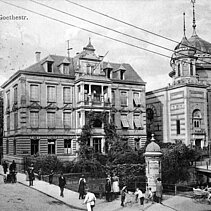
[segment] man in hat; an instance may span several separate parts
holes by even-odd
[[[108,177],[106,179],[105,189],[106,201],[109,201],[107,202],[111,201],[111,178],[109,174]]]
[[[60,196],[63,197],[64,197],[63,190],[64,192],[64,188],[66,184],[66,180],[64,176],[63,177],[63,172],[61,172],[61,174],[59,178],[59,182],[60,192]]]
[[[94,205],[95,207],[96,198],[93,192],[92,194],[87,187],[85,190],[86,195],[85,198],[85,199],[83,203],[87,205],[87,211],[93,211]]]

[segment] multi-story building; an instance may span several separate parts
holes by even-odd
[[[184,18],[184,34],[182,40],[175,48],[170,63],[172,70],[169,74],[173,82],[166,87],[146,93],[146,102],[147,106],[146,110],[147,126],[148,135],[154,133],[157,139],[166,142],[176,142],[181,141],[187,145],[190,145],[202,148],[206,147],[210,144],[211,132],[210,128],[211,122],[211,47],[211,43],[204,40],[199,37],[196,32],[195,16],[194,3],[193,4],[193,33],[190,39],[186,38],[185,29],[185,15]]]
[[[3,156],[3,93],[0,89],[0,164]]]
[[[81,133],[81,129],[85,123],[89,111],[93,111],[98,113],[107,112],[114,120],[119,134],[125,138],[134,149],[141,147],[146,142],[145,103],[145,83],[132,67],[128,64],[107,63],[103,61],[103,57],[95,55],[95,50],[89,39],[88,45],[84,47],[82,52],[77,54],[72,58],[62,56],[50,55],[40,61],[40,52],[35,53],[37,62],[24,70],[19,70],[13,75],[2,85],[4,96],[4,137],[3,141],[4,151],[4,158],[10,161],[14,159],[21,164],[24,156],[31,155],[38,153],[45,154],[56,154],[60,159],[71,160],[77,157],[77,153],[78,145],[77,140]],[[93,130],[93,135],[90,141],[90,145],[98,152],[105,153],[105,136],[102,123],[98,122]]]

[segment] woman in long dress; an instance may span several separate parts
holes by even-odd
[[[112,182],[112,189],[114,194],[114,198],[116,199],[118,194],[119,194],[120,191],[119,186],[119,177],[115,175],[117,174],[113,173]]]

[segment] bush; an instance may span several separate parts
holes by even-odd
[[[52,170],[57,173],[60,173],[62,171],[62,167],[63,165],[61,161],[56,157],[58,156],[52,155],[40,155],[38,156],[33,156],[27,157],[27,160],[26,165],[29,166],[30,166],[32,162],[34,165],[35,172],[37,173],[39,169],[42,169],[42,174],[49,174],[51,170]]]

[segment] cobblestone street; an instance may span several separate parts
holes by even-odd
[[[4,184],[3,180],[3,176],[0,176],[0,210],[3,211],[28,211],[26,210],[35,211],[39,210],[42,211],[42,210],[49,211],[75,211],[78,209],[75,209],[71,208],[60,201],[57,200],[48,196],[28,187],[18,183],[14,184]]]

